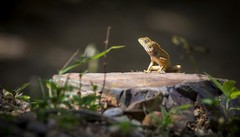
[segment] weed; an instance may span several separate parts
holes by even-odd
[[[168,137],[170,132],[170,128],[174,121],[172,121],[172,118],[174,114],[179,114],[183,112],[185,110],[193,106],[189,104],[184,104],[186,105],[182,105],[177,107],[171,108],[168,112],[162,105],[161,108],[161,118],[160,118],[155,114],[154,113],[151,115],[157,126],[157,128],[155,132],[157,133],[155,134],[162,135],[164,137]]]
[[[24,83],[24,84],[13,90],[7,90],[4,88],[3,87],[3,92],[2,90],[4,97],[5,97],[13,99],[15,101],[17,99],[25,101],[29,101],[30,100],[30,96],[24,95],[23,96],[23,92],[22,92],[25,88],[29,86],[30,83]]]
[[[2,119],[4,116],[4,119],[8,119],[12,116],[18,116],[23,113],[30,111],[30,107],[29,103],[30,101],[30,97],[26,95],[23,95],[23,91],[29,84],[30,83],[26,83],[22,85],[14,90],[7,90],[4,88],[3,87],[1,91],[0,89],[0,112]],[[10,117],[6,116],[8,115],[12,115]]]
[[[205,53],[209,52],[209,50],[200,46],[194,46],[190,45],[188,41],[183,37],[175,35],[172,38],[172,42],[176,45],[182,46],[180,47],[184,50],[184,54],[180,57],[183,58],[188,58],[190,60],[194,67],[196,72],[198,73],[199,71],[199,67],[195,58],[193,54],[195,52]]]
[[[40,85],[42,92],[43,96],[43,100],[36,100],[36,101],[31,104],[33,104],[33,108],[52,109],[58,109],[62,108],[69,109],[87,109],[94,110],[96,111],[98,107],[97,106],[95,101],[99,98],[94,94],[83,97],[82,98],[81,94],[76,94],[77,92],[72,91],[78,89],[76,88],[68,85],[68,79],[67,79],[63,87],[55,83],[54,81],[50,80],[40,80]],[[81,57],[74,62],[74,63],[70,64],[75,56],[78,55],[75,53],[69,60],[59,72],[60,75],[69,71],[92,60],[97,59],[103,56],[109,52],[114,49],[118,49],[123,47],[125,46],[113,46],[108,49],[107,50],[95,55],[91,57],[87,57],[79,56]],[[92,83],[93,91],[96,91],[98,87]],[[47,94],[45,93],[45,89],[47,89]],[[81,78],[82,73],[81,75],[79,75],[81,80]]]
[[[126,46],[113,46],[108,49],[106,49],[106,50],[91,57],[86,57],[83,55],[81,55],[79,59],[75,59],[73,63],[71,64],[70,64],[73,60],[76,55],[77,55],[78,51],[75,53],[74,54],[63,67],[64,68],[60,69],[59,73],[60,75],[70,71],[71,70],[82,65],[91,61],[99,58],[102,57],[108,53],[112,50],[115,49],[119,49],[124,47]]]
[[[117,132],[121,134],[123,136],[129,136],[131,132],[136,127],[129,121],[122,121],[118,122],[114,124],[111,126],[112,132]]]
[[[239,107],[230,106],[230,102],[235,99],[239,97],[240,95],[240,90],[235,87],[236,82],[232,80],[228,80],[222,83],[222,84],[216,80],[216,79],[209,75],[210,74],[205,73],[208,77],[214,84],[215,85],[221,90],[224,96],[222,98],[218,97],[204,99],[201,101],[205,104],[213,106],[218,106],[221,108],[222,108],[225,120],[223,118],[219,118],[219,124],[222,124],[227,125],[228,130],[231,131],[230,128],[230,126],[235,119],[237,119],[238,118],[230,115],[232,110],[236,110],[240,111],[240,107],[238,106]],[[222,102],[224,103],[221,103]]]

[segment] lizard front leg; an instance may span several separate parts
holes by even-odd
[[[154,61],[152,59],[149,65],[147,70],[144,70],[145,73],[147,73],[151,72],[153,64],[154,64]]]

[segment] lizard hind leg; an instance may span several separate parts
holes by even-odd
[[[168,63],[166,59],[164,58],[160,58],[158,62],[159,66],[159,69],[157,71],[162,74],[163,73],[165,73],[168,67]]]
[[[157,72],[161,73],[159,74],[164,74],[166,70],[165,68],[164,70],[164,66],[160,66],[160,67]]]

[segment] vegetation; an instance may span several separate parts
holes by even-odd
[[[89,110],[96,111],[100,109],[101,108],[99,98],[100,97],[96,95],[96,91],[98,87],[92,83],[92,88],[94,92],[94,94],[86,96],[81,96],[81,91],[77,92],[72,92],[75,90],[80,90],[75,87],[68,85],[68,81],[66,81],[64,85],[59,85],[50,79],[51,80],[41,80],[41,79],[39,80],[42,92],[42,99],[39,99],[32,102],[32,109],[36,112],[41,112],[39,113],[42,117],[42,111],[45,111],[51,109],[59,111],[59,113],[67,113],[67,112],[63,110]],[[85,57],[81,55],[79,59],[75,59],[73,58],[77,55],[77,51],[69,60],[59,72],[60,75],[65,73],[73,69],[91,61],[99,58],[110,52],[111,50],[116,49],[122,48],[125,46],[113,46],[108,49],[107,50],[95,55],[91,57]],[[62,121],[73,119],[71,118],[64,117],[65,120]],[[81,78],[82,73],[78,76]],[[68,117],[72,117],[70,113]],[[62,120],[63,119],[60,119],[60,124]]]
[[[95,91],[99,88],[92,83],[92,88],[95,93],[87,96],[80,95],[81,91],[77,92],[72,92],[75,90],[80,90],[75,87],[68,85],[68,81],[66,81],[65,85],[60,85],[56,84],[53,80],[49,79],[50,80],[44,80],[40,79],[39,82],[40,88],[42,92],[42,98],[35,100],[30,100],[30,96],[24,95],[22,91],[31,83],[26,83],[22,85],[14,90],[7,90],[3,88],[3,98],[9,99],[5,101],[9,104],[12,102],[12,104],[16,104],[16,100],[20,100],[25,102],[25,101],[31,104],[31,112],[35,113],[38,119],[45,121],[49,119],[54,118],[59,123],[60,127],[66,128],[70,128],[75,126],[80,123],[76,121],[81,121],[77,116],[72,113],[72,111],[77,110],[88,110],[97,111],[101,108],[99,98],[99,96],[97,96]],[[108,49],[102,52],[91,57],[85,57],[81,55],[79,59],[74,58],[78,52],[75,53],[64,66],[59,72],[60,75],[65,73],[73,69],[91,61],[99,58],[104,56],[112,50],[122,48],[125,46],[113,46]],[[6,111],[12,112],[18,106],[10,105],[13,106],[10,110],[9,107],[3,108],[4,109],[2,113],[6,113]],[[16,114],[13,115],[20,115],[20,112]],[[82,73],[78,76],[81,77]]]
[[[206,73],[206,74],[209,78],[216,86],[218,88],[222,91],[223,95],[222,97],[218,97],[203,99],[203,103],[209,105],[213,106],[217,106],[221,108],[222,109],[224,113],[222,114],[225,114],[218,119],[218,124],[221,125],[226,125],[226,126],[230,132],[230,133],[237,132],[234,130],[230,130],[232,129],[237,129],[230,126],[236,119],[240,120],[239,117],[237,117],[233,115],[231,115],[231,111],[237,110],[235,111],[240,111],[240,107],[231,105],[232,102],[233,104],[234,99],[237,99],[240,95],[240,90],[235,86],[236,82],[232,80],[228,80],[223,82],[222,84],[210,75]],[[240,130],[240,128],[236,128],[238,129],[236,130]],[[237,125],[232,125],[235,126]]]
[[[200,71],[200,69],[195,57],[194,58],[194,53],[196,52],[203,53],[207,53],[208,51],[209,50],[200,46],[196,46],[190,45],[188,41],[184,37],[175,35],[172,37],[172,41],[175,45],[179,46],[183,49],[183,53],[180,58],[188,58],[193,66],[195,70],[195,72],[199,73]]]
[[[12,111],[20,106],[19,101],[31,103],[24,110],[24,112],[32,111],[38,120],[46,122],[46,121],[53,120],[58,123],[57,127],[69,130],[73,129],[81,124],[86,125],[86,119],[93,119],[99,116],[98,122],[105,118],[101,115],[93,114],[89,111],[101,112],[103,108],[101,102],[101,95],[97,94],[98,86],[92,83],[92,88],[93,94],[85,96],[81,95],[81,82],[79,88],[69,85],[68,78],[62,86],[51,80],[44,80],[40,79],[39,82],[40,88],[42,92],[42,98],[35,100],[30,100],[30,96],[23,95],[23,90],[31,83],[26,83],[13,90],[2,89],[2,101],[5,106],[1,109],[1,113],[9,114],[11,112],[15,112],[10,114],[14,116],[18,116],[22,114],[22,110],[16,112]],[[235,135],[240,129],[234,122],[240,119],[232,114],[233,111],[240,111],[240,106],[232,106],[232,102],[240,96],[240,90],[235,87],[236,82],[232,80],[225,81],[221,83],[211,76],[206,74],[213,83],[223,92],[223,96],[204,99],[201,101],[207,105],[220,107],[224,112],[222,117],[219,117],[218,124],[221,125],[226,126],[229,133],[229,135]],[[187,104],[181,106],[175,107],[168,110],[161,106],[161,118],[157,115],[153,113],[151,116],[155,124],[154,135],[160,135],[166,137],[170,136],[170,132],[173,124],[174,124],[174,116],[183,114],[183,110],[189,109],[193,105]],[[105,51],[90,57],[88,57],[81,55],[77,59],[78,51],[75,53],[59,71],[59,75],[62,75],[93,60],[98,59],[103,56],[106,60],[106,54],[110,52],[111,50],[123,48],[125,46],[113,46],[109,48],[106,48],[108,44],[108,37],[107,35],[105,46]],[[140,124],[136,126],[130,120],[124,121],[116,121],[106,120],[104,124],[112,123],[110,127],[113,132],[118,132],[124,136],[130,136],[132,131],[137,128],[145,128]],[[183,38],[179,37],[174,37],[173,42],[178,45],[182,43],[187,55],[190,56],[191,61],[195,64],[196,70],[198,70],[195,60],[192,54],[192,47],[188,45],[187,41]],[[84,110],[84,113],[88,114],[91,116],[80,115],[75,111]],[[81,78],[84,73],[80,73],[79,78],[81,81]],[[9,105],[5,105],[6,102],[11,104]],[[106,61],[104,68],[106,71]],[[6,116],[0,118],[10,118]],[[103,92],[104,85],[101,90]],[[105,78],[104,83],[105,85]]]
[[[173,121],[173,115],[182,114],[183,111],[193,106],[189,104],[185,104],[187,105],[183,105],[176,107],[172,108],[168,111],[163,107],[161,105],[161,118],[160,118],[155,114],[153,112],[152,117],[156,124],[157,125],[156,134],[161,135],[164,137],[168,137],[170,134],[170,127],[177,121]]]
[[[25,88],[29,86],[30,83],[26,83],[13,90],[8,90],[4,88],[3,87],[3,92],[2,90],[4,97],[5,97],[13,99],[13,101],[17,101],[15,100],[17,99],[25,101],[29,101],[30,100],[30,96],[24,95],[23,96],[23,92],[22,92]]]

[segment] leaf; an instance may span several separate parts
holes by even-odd
[[[51,80],[46,80],[45,82],[46,86],[48,89],[53,88],[51,89],[56,89],[57,87],[56,83]]]
[[[45,91],[43,83],[44,82],[40,77],[39,80],[38,78],[39,84],[43,98],[47,98],[46,97]]]
[[[120,131],[122,133],[126,136],[127,135],[132,131],[133,127],[133,126],[130,121],[124,120],[121,121],[116,123],[111,126],[111,128],[113,131],[117,130],[115,131]]]
[[[182,105],[171,109],[170,112],[173,113],[179,113],[177,112],[185,110],[191,107],[193,106],[190,104],[184,104],[186,105]]]
[[[26,101],[29,101],[30,97],[31,96],[24,95],[23,96],[19,96],[18,99]]]
[[[108,49],[104,51],[93,56],[88,58],[89,57],[82,57],[78,60],[72,64],[70,65],[64,65],[66,66],[62,68],[59,72],[59,74],[63,74],[77,67],[90,61],[93,60],[97,59],[105,55],[109,52],[114,49],[119,49],[124,47],[126,46],[113,46]]]
[[[15,93],[19,93],[27,87],[28,87],[30,83],[25,83],[19,87],[15,90],[14,89]]]
[[[16,93],[15,96],[15,98],[20,98],[18,97],[22,96],[23,93]]]
[[[214,83],[224,94],[226,96],[227,100],[229,100],[237,98],[239,95],[240,97],[240,91],[235,87],[236,81],[231,80],[225,81],[222,85],[218,82],[217,81],[217,80],[206,73],[205,73]]]
[[[171,114],[167,112],[165,108],[161,106],[162,122],[161,120],[161,123],[162,127],[168,127],[171,122],[171,117],[172,115]]]
[[[233,86],[237,83],[236,82],[232,80],[227,80],[229,81],[224,82],[222,86],[224,91],[227,93],[225,95],[228,97],[230,97],[230,95],[233,91],[234,93],[235,87]]]
[[[106,50],[91,57],[91,59],[97,59],[103,56],[109,52],[114,49],[119,49],[124,47],[126,46],[114,46],[110,47],[110,48]]]
[[[13,94],[5,89],[3,89],[3,95],[6,97],[13,97]]]
[[[205,98],[207,99],[203,99],[202,102],[204,104],[208,105],[215,106],[219,104],[219,102],[217,98],[212,99],[210,98]]]
[[[63,68],[59,71],[59,74],[63,74],[79,66],[80,66],[85,63],[91,60],[89,59],[91,58],[87,58],[83,60],[81,60],[83,61],[79,60],[76,62],[70,65]]]
[[[233,99],[235,99],[240,96],[240,91],[234,91],[234,92],[230,94],[230,98]]]
[[[209,75],[210,74],[205,73],[212,82],[223,92],[225,96],[227,96],[227,92],[225,91],[223,87],[216,79]]]

